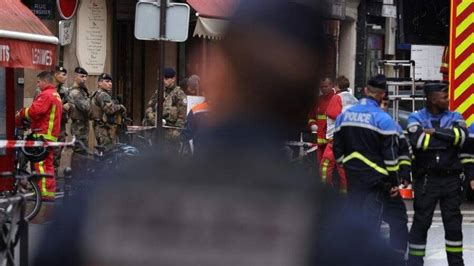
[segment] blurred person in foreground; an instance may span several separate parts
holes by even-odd
[[[322,13],[308,5],[284,1],[242,1],[230,21],[225,38],[219,43],[212,59],[207,92],[213,100],[214,111],[210,113],[211,127],[203,141],[209,141],[192,160],[175,160],[156,152],[128,165],[82,201],[85,208],[69,207],[52,226],[34,265],[274,265],[390,265],[390,258],[383,245],[361,227],[364,221],[355,218],[348,222],[336,212],[330,214],[325,210],[337,210],[337,201],[320,189],[316,179],[294,169],[289,169],[283,153],[284,141],[303,128],[315,92],[311,89],[317,82],[323,47]]]

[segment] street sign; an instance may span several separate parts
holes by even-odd
[[[60,21],[59,22],[59,35],[58,33],[59,41],[60,45],[63,46],[71,44],[72,40],[74,26],[73,28],[73,21],[71,20],[62,20]]]
[[[384,4],[382,7],[381,15],[384,17],[395,18],[397,18],[397,10],[396,6],[392,5],[388,5]]]
[[[71,19],[74,15],[76,11],[78,4],[78,0],[56,0],[56,3],[58,11],[62,19],[68,20]]]
[[[187,40],[188,34],[190,8],[187,4],[177,3],[169,3],[166,12],[166,33],[164,38],[160,38],[160,5],[156,2],[138,2],[136,6],[135,25],[135,37],[140,40],[161,40],[175,42],[183,42]]]

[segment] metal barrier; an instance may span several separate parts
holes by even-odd
[[[18,243],[20,243],[20,266],[28,266],[28,222],[24,219],[26,204],[26,200],[22,195],[12,196],[13,197],[0,198],[0,265],[15,265],[15,248]]]

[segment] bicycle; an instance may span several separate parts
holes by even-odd
[[[51,177],[54,175],[48,174],[29,173],[20,169],[18,173],[8,172],[1,172],[0,177],[13,177],[14,181],[12,189],[2,193],[6,197],[11,197],[21,195],[26,201],[25,214],[24,216],[25,220],[30,221],[34,219],[41,209],[42,203],[41,193],[40,189],[37,184],[37,180],[44,177]]]
[[[107,170],[108,172],[117,170],[120,165],[129,158],[138,156],[140,153],[138,149],[130,145],[122,143],[116,143],[111,149],[107,150],[104,146],[98,145],[94,147],[96,151],[92,152],[80,141],[75,141],[75,148],[82,151],[83,155],[78,153],[73,156],[78,156],[73,160],[78,160],[81,162],[76,165],[81,165],[81,169],[74,169],[66,168],[64,172],[65,181],[64,194],[65,200],[81,191],[87,191],[87,188],[97,181],[97,178],[104,174],[101,172]]]
[[[12,172],[9,171],[0,173],[0,177],[10,177],[14,178],[13,183],[10,189],[2,193],[6,197],[18,195],[23,196],[26,200],[25,220],[30,221],[37,215],[41,208],[42,204],[42,198],[41,191],[37,183],[41,178],[48,177],[54,177],[54,174],[38,173],[34,172],[29,174],[28,168],[32,169],[32,165],[28,166],[28,164],[38,162],[44,160],[48,153],[48,148],[55,146],[71,146],[75,141],[75,137],[71,142],[63,143],[50,143],[40,137],[41,138],[36,138],[31,134],[25,136],[19,128],[15,128],[15,140],[7,140],[1,141],[6,143],[5,148],[15,148],[15,157],[14,168]],[[26,130],[25,126],[22,130]]]
[[[315,157],[309,156],[317,150],[317,146],[315,143],[304,141],[304,134],[302,131],[300,134],[300,139],[297,141],[289,141],[285,142],[284,148],[288,161],[293,164],[298,164],[304,166],[308,172],[312,172],[317,170]]]

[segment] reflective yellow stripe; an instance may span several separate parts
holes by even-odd
[[[411,161],[405,160],[401,160],[399,163],[399,165],[407,165],[411,166]]]
[[[421,251],[411,250],[409,252],[410,255],[415,256],[421,256],[421,257],[425,256],[425,251]]]
[[[57,141],[57,138],[51,135],[45,134],[34,134],[32,135],[36,138],[42,137],[47,140],[52,141]]]
[[[474,163],[474,158],[468,158],[466,159],[462,159],[461,162],[462,164],[473,163]]]
[[[47,191],[46,186],[46,177],[43,177],[41,181],[41,192],[42,196],[54,197],[56,195],[54,194],[56,193]],[[39,167],[38,166],[40,174],[45,174],[44,165],[44,161],[42,161],[38,163]]]
[[[56,109],[56,105],[53,105],[50,113],[48,127],[48,131],[47,135],[51,136],[52,134],[53,129],[54,125],[55,115]]]
[[[387,166],[386,168],[387,170],[392,172],[400,170],[399,169],[399,164],[395,165],[397,166]]]
[[[25,118],[28,120],[30,120],[29,112],[29,108],[25,108],[25,113],[24,111],[25,115]]]
[[[38,164],[39,168],[38,166],[40,174],[44,174],[45,173],[44,166],[44,161],[40,161]]]
[[[317,117],[318,120],[326,120],[327,118],[327,116],[322,114],[318,114]]]
[[[426,134],[424,140],[422,150],[427,150],[429,146],[430,136],[430,134]]]
[[[457,145],[459,143],[460,137],[460,133],[458,128],[454,127],[453,130],[455,135],[454,144],[455,145]]]
[[[329,142],[327,141],[329,140],[325,139],[318,138],[317,140],[317,144],[326,144]]]
[[[463,248],[461,247],[450,247],[446,246],[446,251],[448,252],[455,253],[459,253],[463,252]]]
[[[325,159],[323,162],[322,170],[321,175],[321,176],[323,183],[326,183],[327,177],[327,169],[329,164],[329,160]]]
[[[308,123],[313,123],[317,121],[314,119],[310,119],[309,118]]]
[[[342,160],[344,164],[345,163],[350,160],[354,158],[358,159],[362,161],[366,164],[371,167],[378,172],[385,175],[388,175],[388,171],[385,169],[379,166],[358,152],[354,152]]]

